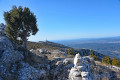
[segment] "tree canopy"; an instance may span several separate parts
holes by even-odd
[[[95,55],[93,49],[90,54],[90,56],[94,58],[94,60],[98,61],[98,56]]]
[[[67,49],[69,50],[67,51],[69,55],[74,55],[75,53],[74,54],[74,49],[73,48],[69,48],[71,49]]]
[[[105,56],[102,60],[102,63],[104,63],[108,65],[112,65],[120,67],[120,61],[118,60],[114,57],[113,59],[109,58],[109,56]]]
[[[110,57],[105,55],[103,59],[102,58],[102,63],[109,64],[110,66],[111,62],[111,59],[109,58]]]
[[[17,44],[20,40],[21,41],[24,43],[24,48],[28,49],[27,48],[27,41],[29,36],[31,35],[35,35],[38,31],[37,24],[36,24],[37,22],[36,17],[33,12],[31,12],[29,8],[25,7],[23,9],[20,5],[18,8],[15,6],[13,6],[11,10],[7,12],[4,12],[4,18],[6,22],[6,33],[8,37],[12,40],[14,40]]]

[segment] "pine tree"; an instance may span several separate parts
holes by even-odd
[[[25,7],[24,6],[24,10],[20,5],[18,8],[15,6],[13,6],[13,7],[10,11],[6,12],[4,12],[4,18],[6,22],[6,33],[8,37],[12,40],[13,40],[18,43],[19,41],[23,41],[24,43],[24,48],[28,49],[27,48],[27,40],[29,39],[27,39],[30,35],[34,35],[36,34],[38,30],[36,22],[37,22],[36,19],[35,15],[31,12],[29,8]]]
[[[115,60],[115,56],[112,60],[112,65],[119,66],[120,68],[120,63],[116,58]]]
[[[102,63],[109,64],[111,64],[111,60],[110,60],[109,56],[105,56],[102,60]]]
[[[95,56],[94,55],[93,49],[90,54],[91,57]]]
[[[90,56],[94,58],[94,60],[98,61],[98,56],[95,55],[93,49],[90,54]]]

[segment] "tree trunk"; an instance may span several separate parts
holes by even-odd
[[[27,38],[25,36],[24,43],[24,48],[27,49]]]
[[[25,34],[24,41],[24,47],[26,50],[24,54],[25,54],[25,57],[28,57],[27,45],[27,36]]]
[[[24,35],[23,40],[24,44],[24,48],[27,49],[27,30],[24,30],[23,34],[24,32],[23,37]],[[22,22],[23,28],[25,28],[24,22]]]
[[[27,28],[24,27],[26,27],[24,24],[24,22],[22,22],[23,28],[25,28],[24,33],[23,31],[23,35],[22,33],[23,37],[22,35],[23,39],[24,45],[23,45],[26,50],[25,53],[25,55],[26,59],[28,55],[27,46]]]

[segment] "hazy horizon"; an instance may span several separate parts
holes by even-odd
[[[120,38],[120,36],[110,36],[106,37],[97,37],[85,38],[76,38],[64,39],[52,40],[47,40],[49,39],[44,40],[34,41],[33,42],[46,41],[50,41],[54,42],[59,41],[66,41],[79,40],[89,40],[102,39],[115,38]],[[29,41],[30,41],[30,40],[29,39]]]
[[[3,15],[4,11],[9,11],[11,10],[13,5],[25,7],[31,8],[30,9],[36,16],[38,22],[37,23],[39,30],[39,31],[35,36],[31,36],[29,39],[29,41],[36,41],[55,40],[67,40],[71,39],[88,38],[95,38],[110,37],[119,36],[120,34],[120,22],[119,24],[120,18],[120,1],[118,0],[43,0],[30,1],[28,0],[19,0],[21,1],[15,0],[0,0],[0,4],[1,8],[0,13],[0,23],[5,23]]]

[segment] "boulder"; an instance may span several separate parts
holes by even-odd
[[[6,50],[1,54],[0,63],[1,64],[6,65],[10,64],[9,65],[22,60],[24,59],[24,56],[18,51],[11,50],[11,51]]]
[[[22,66],[18,71],[18,80],[36,80],[40,79],[44,80],[44,79],[46,75],[46,71],[44,70],[40,70],[40,71],[35,69],[35,68],[31,66],[27,63],[21,62],[21,66]]]

